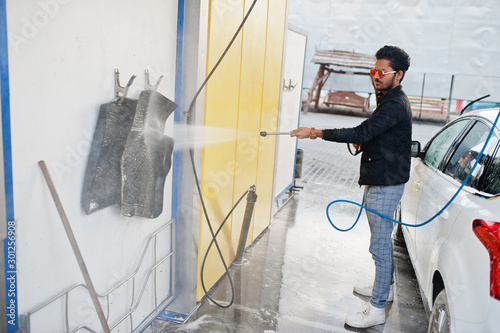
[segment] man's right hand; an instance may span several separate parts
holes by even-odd
[[[290,133],[291,137],[296,137],[300,139],[309,138],[309,137],[311,133],[311,128],[305,127],[298,127],[300,128],[291,131]]]

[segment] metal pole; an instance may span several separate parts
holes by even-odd
[[[39,164],[48,186],[61,219],[67,235],[79,265],[86,284],[95,307],[102,326],[105,333],[109,333],[111,332],[106,319],[91,279],[81,253],[64,210],[46,165],[44,161],[40,161]]]
[[[422,107],[423,101],[424,90],[425,86],[425,81],[426,73],[423,74],[423,79],[421,95],[420,111],[419,114],[419,124],[421,120]]]
[[[450,90],[449,97],[448,114],[447,113],[446,123],[448,123],[450,118],[451,101],[452,97],[453,88],[454,82],[454,75],[455,77],[454,73],[451,78]]]
[[[249,189],[247,196],[247,203],[243,220],[236,256],[234,261],[237,265],[242,263],[243,255],[250,226],[253,212],[255,204],[257,200],[256,189],[255,185]]]

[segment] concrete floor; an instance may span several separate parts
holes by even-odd
[[[352,331],[375,332],[427,332],[427,317],[423,308],[416,279],[403,241],[395,239],[395,300],[386,307],[387,320],[385,324],[362,330],[353,329],[343,323],[347,315],[360,311],[369,298],[355,294],[352,290],[354,284],[371,284],[374,277],[374,264],[368,251],[369,231],[364,212],[359,222],[351,231],[345,233],[332,229],[324,211],[329,202],[338,199],[361,201],[363,189],[357,185],[359,165],[359,156],[354,157],[349,154],[345,144],[331,143],[320,140],[299,140],[299,148],[304,150],[302,177],[297,180],[295,191],[280,200],[280,209],[273,219],[272,223],[245,252],[243,265],[231,265],[230,274],[234,284],[234,303],[229,309],[221,309],[208,300],[203,300],[197,310],[185,324],[179,324],[158,319],[144,332],[151,333],[178,332],[283,332],[287,333],[304,332],[345,332]],[[359,124],[362,118],[324,114],[309,114],[301,116],[301,125],[320,128],[349,127]],[[346,229],[355,221],[359,208],[351,205],[341,204],[330,211],[333,222]],[[414,138],[425,144],[441,125],[413,124]],[[220,303],[227,303],[231,298],[231,289],[226,276],[213,290],[211,296]]]

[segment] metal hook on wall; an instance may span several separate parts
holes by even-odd
[[[128,93],[128,91],[133,82],[136,77],[136,75],[131,76],[126,86],[124,87],[123,88],[120,84],[119,77],[119,71],[120,70],[116,69],[114,70],[115,74],[115,98],[120,98],[117,104],[120,105],[126,97]],[[122,94],[120,97],[120,93]]]
[[[285,79],[283,79],[283,91],[285,92],[294,90],[294,89],[298,82],[295,83],[295,85],[292,85],[292,81],[293,80],[289,79],[289,84],[287,85],[285,81]]]
[[[283,91],[286,92],[288,91],[288,86],[286,84],[285,79],[283,79]]]
[[[163,77],[163,75],[160,76],[157,81],[155,85],[151,85],[150,82],[149,72],[148,69],[145,69],[145,90],[149,90],[156,91]]]

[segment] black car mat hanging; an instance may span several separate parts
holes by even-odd
[[[177,105],[166,97],[153,90],[144,90],[140,94],[132,127],[129,134],[121,160],[121,211],[124,216],[141,216],[151,218],[155,218],[161,214],[163,207],[163,189],[166,177],[171,167],[171,160],[174,144],[174,140],[170,137],[164,135],[165,122],[170,114],[174,111]]]
[[[163,209],[163,191],[165,180],[171,166],[171,158],[175,140],[163,134],[167,117],[178,107],[175,103],[156,91],[162,77],[158,81],[154,87],[149,84],[149,74],[146,69],[146,89],[142,91],[138,100],[127,98],[127,92],[135,77],[131,77],[126,87],[121,87],[119,83],[119,72],[115,69],[115,99],[109,103],[101,105],[84,179],[81,203],[85,212],[89,214],[115,204],[120,204],[122,215],[155,218],[159,216]]]

